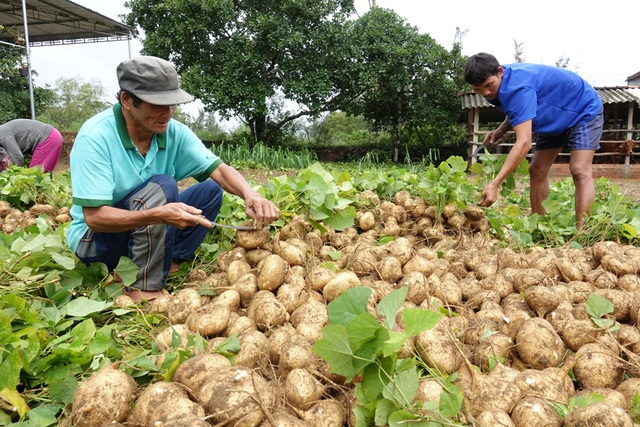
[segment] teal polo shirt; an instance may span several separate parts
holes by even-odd
[[[198,137],[185,125],[175,120],[170,120],[166,133],[154,135],[147,156],[142,156],[131,140],[127,131],[120,104],[115,104],[113,107],[98,114],[83,124],[77,135],[70,154],[70,170],[73,194],[73,205],[71,209],[72,221],[66,235],[67,241],[74,254],[81,239],[88,230],[83,214],[82,207],[113,206],[154,175],[163,174],[171,176],[177,181],[191,177],[199,181],[206,180],[222,161],[206,147]]]

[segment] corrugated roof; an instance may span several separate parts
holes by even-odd
[[[105,41],[126,40],[130,38],[130,28],[123,24],[68,0],[26,0],[28,34],[30,46],[41,46],[61,44],[70,44]],[[0,24],[6,28],[0,34],[0,41],[16,44],[24,44],[24,21],[22,5],[22,0],[3,0],[0,4]]]
[[[610,104],[636,102],[640,105],[640,86],[620,86],[618,87],[599,87],[595,88],[602,99],[604,104]],[[494,108],[485,98],[480,95],[473,93],[467,92],[458,94],[461,100],[461,106],[463,110],[466,110],[474,108]]]
[[[610,87],[596,88],[604,103],[606,104],[623,103],[636,102],[640,104],[640,87],[636,86],[626,86],[622,87]]]
[[[474,108],[494,108],[494,106],[488,102],[485,98],[480,95],[473,93],[465,92],[467,93],[457,93],[461,100],[461,106],[463,110],[466,110]]]

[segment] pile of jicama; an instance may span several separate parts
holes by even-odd
[[[27,210],[23,211],[13,207],[6,201],[0,199],[0,231],[6,234],[13,234],[17,228],[27,228],[36,224],[36,219],[41,215],[45,215],[47,224],[54,229],[59,224],[70,222],[71,218],[68,207],[57,209],[53,206],[49,204],[37,203],[32,206]]]
[[[155,300],[142,308],[166,316],[166,328],[155,337],[159,349],[168,352],[179,335],[183,346],[189,336],[198,334],[208,340],[209,348],[182,363],[169,380],[139,386],[116,365],[105,368],[81,384],[66,421],[79,426],[293,426],[355,426],[354,408],[357,403],[352,387],[312,350],[328,321],[327,304],[354,287],[364,286],[372,289],[371,312],[385,295],[405,285],[409,288],[404,306],[449,312],[432,329],[418,334],[402,357],[418,357],[441,376],[456,375],[455,383],[464,394],[464,408],[457,423],[480,426],[634,426],[640,388],[640,332],[637,325],[640,302],[640,248],[603,241],[585,249],[562,248],[548,249],[536,248],[519,253],[490,238],[483,210],[472,205],[461,211],[450,205],[437,209],[403,191],[391,201],[380,201],[374,193],[363,192],[369,206],[358,213],[355,228],[320,233],[298,216],[273,235],[268,230],[236,232],[237,246],[221,255],[213,272],[193,271],[184,289]],[[437,377],[425,376],[420,382],[417,399],[437,401],[443,389]],[[241,346],[233,361],[214,351],[221,342],[235,334]],[[594,314],[586,302],[595,294],[613,304],[611,313]],[[599,395],[584,405],[568,405],[575,397]],[[215,289],[215,296],[203,296],[199,288]],[[572,408],[561,416],[557,404]],[[118,304],[132,304],[123,297]]]

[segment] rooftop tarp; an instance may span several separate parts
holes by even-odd
[[[26,0],[26,15],[28,31],[28,38],[30,46],[43,46],[125,40],[129,40],[131,36],[130,28],[123,24],[68,0]],[[4,31],[0,31],[0,41],[13,44],[22,45],[25,39],[23,7],[23,0],[1,0],[0,5],[0,25],[5,26]]]

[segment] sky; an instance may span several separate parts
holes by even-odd
[[[428,33],[443,47],[450,49],[459,28],[462,33],[463,54],[471,55],[482,51],[492,53],[503,64],[514,62],[515,44],[519,44],[526,62],[554,65],[561,58],[569,59],[568,68],[576,72],[594,86],[624,86],[628,77],[640,71],[640,57],[637,53],[637,26],[627,17],[637,11],[637,0],[615,0],[606,3],[571,0],[518,0],[498,2],[480,2],[468,0],[446,1],[420,0],[355,0],[356,8],[360,16],[368,11],[372,1],[379,7],[391,9],[424,34]],[[114,102],[117,90],[116,67],[122,60],[140,54],[141,42],[135,40],[31,48],[31,65],[37,73],[33,80],[37,86],[53,85],[61,77],[79,77],[86,81],[97,80],[106,88],[109,102]],[[121,21],[119,15],[127,13],[124,0],[72,0],[76,3],[115,20]],[[195,102],[182,107],[189,114],[196,114],[201,105]]]

